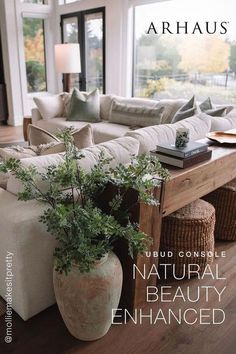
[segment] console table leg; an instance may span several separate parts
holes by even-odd
[[[141,270],[143,270],[145,264],[146,272],[147,276],[154,263],[158,267],[158,257],[153,257],[153,252],[159,251],[161,234],[162,214],[162,210],[164,194],[164,188],[165,186],[163,182],[161,188],[156,188],[155,193],[156,198],[160,201],[160,205],[156,207],[152,207],[147,205],[142,204],[140,207],[140,229],[147,234],[151,236],[153,243],[150,248],[151,255],[150,257],[142,256],[138,256],[136,262],[137,267]],[[133,310],[137,308],[141,308],[147,305],[146,296],[147,286],[156,286],[157,280],[156,276],[152,275],[149,279],[144,279],[141,275],[136,272],[136,277],[137,278],[133,279],[134,283],[134,295]]]

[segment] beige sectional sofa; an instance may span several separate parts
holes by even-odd
[[[53,252],[55,245],[55,241],[46,231],[43,225],[37,221],[44,207],[43,203],[33,201],[24,202],[17,199],[17,194],[23,186],[11,175],[8,179],[6,189],[0,188],[0,270],[0,294],[3,298],[6,292],[5,273],[6,266],[5,259],[7,252],[13,253],[13,299],[12,307],[25,321],[51,305],[55,302],[52,280]],[[96,145],[83,149],[85,158],[78,162],[85,170],[89,171],[98,159],[101,149],[105,152],[106,156],[113,158],[111,164],[129,163],[132,155],[148,153],[159,143],[174,142],[176,127],[188,127],[190,131],[190,140],[196,140],[204,138],[211,128],[211,118],[205,114],[194,116],[173,124],[164,124],[141,128],[137,130],[133,130],[126,126],[115,124],[109,122],[109,103],[113,97],[101,96],[101,108],[102,122],[93,124],[94,137]],[[63,118],[42,119],[37,109],[33,111],[33,123],[54,133],[57,128],[72,124]],[[58,164],[63,159],[62,154],[44,156],[22,159],[22,164],[26,166],[33,165],[41,171],[51,164]],[[170,100],[166,100],[166,109],[163,122],[168,123],[174,111]],[[133,99],[131,103],[153,105],[154,101]],[[74,127],[78,128],[88,123],[80,122],[73,122]],[[182,105],[183,101],[179,100],[178,105]],[[126,103],[130,102],[129,98]]]
[[[175,100],[168,100],[156,101],[148,99],[136,98],[125,98],[120,96],[110,95],[100,95],[100,111],[101,121],[97,123],[90,123],[92,126],[95,145],[96,144],[123,136],[138,127],[136,126],[113,123],[111,108],[113,100],[127,106],[132,106],[154,108],[156,107],[164,109],[162,121],[162,124],[170,122],[176,111],[187,101],[183,99]],[[77,129],[79,129],[88,124],[88,122],[78,121],[69,121],[64,117],[43,118],[38,109],[39,108],[32,109],[32,124],[33,124],[50,132],[55,134],[58,129],[73,126]]]
[[[134,130],[137,131],[141,128],[138,123],[134,125],[129,124],[129,112],[127,112],[127,117],[125,117],[126,124],[118,124],[119,118],[115,117],[115,113],[112,109],[112,105],[114,101],[129,110],[129,107],[137,107],[141,110],[146,107],[150,109],[163,109],[162,117],[158,125],[152,125],[152,119],[147,118],[146,126],[154,126],[156,128],[161,124],[168,124],[167,132],[171,129],[170,124],[175,114],[187,101],[186,99],[170,99],[154,100],[142,98],[129,98],[113,95],[100,95],[100,113],[101,121],[96,123],[90,123],[92,126],[94,140],[95,144],[111,140],[126,135],[132,136]],[[72,126],[77,129],[79,129],[88,124],[88,122],[80,121],[69,121],[65,116],[47,117],[44,113],[44,118],[39,112],[38,108],[32,109],[32,124],[44,129],[54,134],[60,129]],[[225,117],[215,117],[207,116],[210,120],[210,131],[221,130],[226,130],[236,128],[236,110],[235,106],[230,106],[231,112]],[[193,121],[189,126],[196,127],[202,121]],[[203,117],[203,113],[200,112],[199,103],[196,103],[198,107],[196,115]],[[216,105],[215,107],[219,108],[223,106]],[[192,140],[197,139],[193,136]]]
[[[6,190],[0,188],[0,267],[0,295],[4,298],[6,291],[6,267],[5,258],[9,252],[13,254],[12,261],[13,282],[12,291],[12,307],[25,321],[51,305],[55,302],[52,280],[53,252],[55,245],[55,240],[47,233],[43,224],[39,223],[38,218],[44,208],[44,204],[32,200],[27,202],[18,201],[17,194],[22,188],[21,183],[11,176],[8,181]],[[124,163],[129,163],[132,155],[138,155],[139,143],[136,139],[129,137],[124,138],[119,138],[99,145],[95,145],[89,148],[82,150],[85,158],[79,161],[80,165],[87,171],[95,164],[102,149],[106,156],[113,159],[112,164]],[[50,155],[24,159],[22,161],[23,166],[35,165],[38,170],[42,170],[51,164],[59,164],[63,157],[60,153],[54,155]]]

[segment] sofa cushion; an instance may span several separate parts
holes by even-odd
[[[232,116],[230,117],[226,116],[224,117],[211,117],[211,130],[209,131],[224,131],[236,128],[236,116]]]
[[[224,116],[230,112],[233,108],[233,106],[218,105],[214,105],[211,100],[209,96],[207,99],[200,104],[199,103],[199,108],[201,111],[202,112],[206,113],[212,116]]]
[[[121,124],[129,126],[137,126],[142,127],[159,124],[161,123],[163,111],[164,111],[164,107],[157,107],[159,108],[154,107],[138,106],[133,104],[131,105],[120,103],[115,100],[112,103],[110,116],[109,119],[110,122],[113,123]]]
[[[1,204],[0,223],[1,227],[0,238],[0,269],[4,270],[6,266],[5,259],[7,252],[13,253],[12,271],[14,275],[12,279],[13,284],[12,286],[14,295],[12,298],[12,307],[25,321],[55,303],[55,299],[52,280],[53,258],[53,252],[56,246],[55,238],[49,235],[44,224],[38,222],[38,217],[44,212],[45,204],[33,200],[26,203],[18,200],[15,196],[8,192],[0,188],[0,198]],[[6,292],[6,279],[5,272],[1,270],[0,277],[0,295],[5,298]]]
[[[37,156],[32,158],[22,159],[21,162],[23,167],[36,166],[37,170],[40,172],[45,172],[45,167],[46,167],[50,165],[57,165],[63,161],[63,154],[51,154],[53,155]],[[11,193],[16,195],[23,190],[23,187],[22,182],[17,179],[16,179],[11,173],[7,183],[7,191]],[[39,178],[36,182],[38,186],[41,190],[46,191],[48,188],[47,183],[43,181]]]
[[[84,94],[81,92],[76,88],[74,88],[71,97],[69,111],[67,116],[67,120],[70,121],[79,121],[92,122],[96,122],[100,121],[100,108],[99,93],[98,89],[96,89],[90,93],[88,94]]]
[[[52,119],[54,120],[50,120],[44,121],[46,120],[41,120],[37,122],[37,126],[40,127],[44,128],[44,129],[53,134],[57,132],[58,129],[64,129],[65,127],[69,127],[73,126],[76,129],[80,129],[88,124],[87,122],[73,121],[74,122],[68,121],[67,121],[65,117],[56,118]],[[93,124],[94,123],[90,124],[93,125]]]
[[[63,109],[64,107],[62,115],[63,117],[67,117],[69,112],[70,107],[71,95],[73,94],[66,92],[64,92],[60,94],[63,102]]]
[[[236,117],[236,107],[234,106],[229,106],[227,116],[227,118]]]
[[[227,113],[227,107],[222,107],[220,108],[215,108],[207,110],[203,113],[205,113],[211,116],[220,117],[222,117],[226,115]]]
[[[155,149],[157,144],[173,144],[175,141],[177,128],[188,128],[190,131],[190,140],[194,141],[205,138],[206,134],[210,131],[211,123],[211,117],[203,113],[197,115],[173,124],[166,124],[155,126],[143,128],[138,130],[126,133],[126,135],[136,138],[140,142],[139,154],[147,153]]]
[[[110,112],[111,108],[112,101],[113,99],[113,95],[109,95],[101,94],[100,97],[100,116],[102,120],[104,120],[108,121],[109,119]]]
[[[7,173],[0,172],[0,188],[5,189],[6,189],[7,185],[8,177],[9,179],[9,174]]]
[[[47,120],[55,117],[62,116],[64,109],[63,101],[61,95],[51,95],[53,96],[34,97],[33,99],[43,119]]]
[[[179,109],[175,114],[171,122],[171,123],[175,123],[184,119],[192,116],[197,113],[197,106],[195,96],[193,96],[190,100],[181,107]]]
[[[93,137],[92,128],[90,124],[88,124],[78,130],[77,130],[73,133],[74,143],[77,148],[80,149],[86,148],[91,146],[94,145],[94,141]]]
[[[77,148],[80,149],[88,147],[94,145],[94,143],[91,125],[87,124],[87,125],[78,130],[77,130],[72,134],[74,139],[74,143]],[[46,155],[60,153],[65,151],[65,148],[64,143],[59,140],[55,137],[56,141],[52,143],[46,144],[42,144],[35,146],[31,146],[31,149],[37,153],[35,154],[42,156],[42,155]],[[34,128],[41,129],[37,127],[36,127]]]
[[[105,156],[112,159],[111,166],[114,166],[120,163],[125,164],[130,162],[132,155],[137,155],[139,150],[139,141],[131,137],[122,137],[117,139],[113,140],[97,145],[92,146],[88,148],[82,150],[84,157],[80,160],[78,160],[78,164],[87,171],[91,169],[98,160],[101,151],[104,151]],[[50,165],[56,165],[60,164],[63,160],[63,154],[55,154],[53,155],[40,156],[32,158],[24,159],[21,161],[23,166],[27,167],[32,165],[36,167],[39,172],[44,172],[46,168]],[[7,190],[13,194],[17,195],[23,188],[21,182],[17,180],[13,175],[10,175],[7,184]],[[39,179],[37,183],[40,188],[47,191],[47,184],[43,181]]]
[[[33,125],[30,124],[28,127],[28,140],[30,145],[38,146],[39,145],[43,144],[47,144],[55,142],[60,142],[60,140],[54,135],[44,129],[41,128],[37,126]]]
[[[210,97],[209,96],[206,100],[199,104],[199,109],[200,107],[201,112],[206,112],[208,110],[214,109],[214,107],[211,101]]]
[[[21,146],[14,146],[10,147],[0,148],[0,161],[1,159],[5,161],[6,161],[11,158],[19,159],[28,158],[32,157],[37,155],[34,151],[28,148],[25,148]]]
[[[129,130],[130,132],[130,127],[124,125],[112,123],[109,123],[108,121],[104,121],[102,122],[96,123],[92,125],[93,133],[94,140],[95,144],[99,144],[103,142],[118,138],[119,137],[124,136]]]
[[[175,114],[187,101],[186,99],[162,99],[157,103],[156,107],[164,107],[164,111],[162,117],[162,124],[166,124],[171,123],[172,120]]]
[[[112,96],[112,100],[116,100],[119,103],[126,105],[133,105],[142,107],[142,106],[146,107],[155,108],[157,104],[159,101],[152,99],[145,98],[131,97],[126,97],[114,95]]]

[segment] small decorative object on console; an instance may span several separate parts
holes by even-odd
[[[178,148],[185,147],[189,141],[189,129],[187,128],[178,128],[176,131],[176,137],[175,146]]]

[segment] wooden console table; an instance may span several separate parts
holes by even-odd
[[[163,184],[161,191],[156,189],[155,193],[159,196],[160,204],[157,208],[144,205],[140,205],[139,217],[140,229],[152,237],[153,243],[150,251],[159,251],[160,242],[162,218],[170,214],[197,199],[209,193],[232,180],[236,177],[236,148],[216,145],[209,146],[212,151],[212,158],[205,162],[186,169],[168,168],[171,175],[170,180]],[[146,306],[146,287],[149,285],[156,285],[156,277],[152,276],[149,280],[145,280],[140,276],[133,280],[132,276],[129,282],[129,300],[126,293],[126,305],[131,312],[136,308],[140,308]],[[152,265],[158,263],[158,258],[138,256],[136,260],[136,264],[141,270],[144,263],[146,264],[146,270],[150,269]]]

